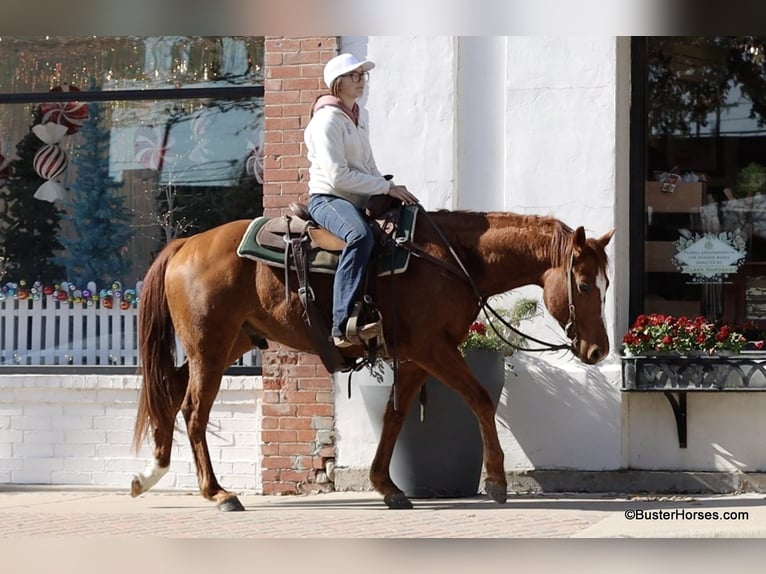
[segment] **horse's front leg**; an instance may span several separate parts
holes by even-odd
[[[458,393],[475,414],[478,420],[483,444],[483,456],[486,473],[485,488],[487,494],[498,503],[505,503],[507,499],[507,483],[504,466],[504,455],[499,441],[495,419],[495,407],[487,390],[473,375],[458,349],[449,348],[435,350],[437,359],[420,362],[435,377]]]
[[[385,504],[392,509],[410,509],[412,505],[404,493],[393,482],[390,475],[390,465],[397,438],[405,421],[406,415],[414,397],[425,382],[427,373],[413,363],[407,363],[399,366],[396,383],[397,403],[394,410],[393,391],[386,407],[381,435],[374,460],[371,467],[370,479],[374,489],[383,495]]]

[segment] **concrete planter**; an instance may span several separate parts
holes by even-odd
[[[420,420],[420,402],[416,397],[409,411],[395,448],[390,468],[392,480],[411,498],[468,497],[478,493],[483,461],[481,437],[476,417],[458,394],[434,378],[429,378],[426,384],[427,401],[424,410],[424,419]],[[471,350],[466,358],[473,374],[487,389],[496,408],[504,383],[504,356],[495,351]],[[382,429],[383,414],[391,392],[392,374],[387,367],[380,382],[370,375],[359,377],[361,394],[378,438]]]

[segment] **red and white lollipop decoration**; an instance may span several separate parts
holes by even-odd
[[[134,160],[145,168],[156,171],[161,170],[167,154],[169,150],[174,144],[174,138],[167,133],[167,128],[163,126],[141,126],[136,131],[134,141]]]
[[[40,104],[40,110],[42,114],[41,124],[52,122],[64,126],[68,129],[66,134],[71,135],[81,128],[84,122],[88,117],[89,113],[87,103],[74,101],[72,102],[49,102]],[[80,92],[79,88],[64,83],[62,86],[57,86],[51,89],[50,92]]]

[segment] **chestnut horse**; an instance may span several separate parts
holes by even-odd
[[[377,293],[386,342],[394,342],[398,362],[396,407],[391,399],[385,412],[383,430],[371,468],[370,481],[390,508],[411,508],[408,498],[393,482],[388,471],[392,453],[410,403],[430,374],[459,393],[477,416],[481,430],[487,494],[501,504],[506,501],[506,483],[502,451],[496,429],[493,404],[487,391],[472,375],[458,349],[485,298],[529,284],[541,285],[546,309],[564,327],[571,338],[570,351],[586,364],[595,364],[608,354],[609,342],[604,323],[603,308],[608,281],[606,248],[614,230],[598,238],[587,238],[581,226],[574,231],[556,219],[500,212],[484,213],[439,211],[421,212],[414,240],[423,257],[413,257],[406,273],[378,278]],[[176,415],[182,411],[196,464],[200,493],[223,510],[243,510],[236,496],[219,485],[213,470],[206,440],[206,425],[225,369],[257,344],[269,339],[303,352],[314,353],[297,292],[297,279],[289,279],[290,295],[286,301],[284,271],[237,255],[235,251],[250,221],[241,219],[168,244],[159,254],[144,277],[139,315],[139,342],[143,373],[134,438],[137,451],[149,430],[154,434],[154,457],[143,472],[133,478],[131,492],[134,497],[150,489],[168,470]],[[316,297],[329,324],[333,276],[313,274],[312,279]],[[186,363],[176,367],[174,354],[176,334],[186,352]],[[362,357],[362,347],[351,347],[340,351],[348,357]],[[462,268],[468,278],[446,268]],[[438,266],[433,257],[447,264]]]

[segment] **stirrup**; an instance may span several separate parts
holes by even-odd
[[[353,343],[345,337],[339,336],[334,336],[331,338],[333,345],[337,348],[347,348],[353,346]]]
[[[380,321],[368,323],[357,327],[357,316],[349,318],[346,327],[346,339],[356,344],[363,345],[365,341],[379,336],[382,331],[382,326]]]

